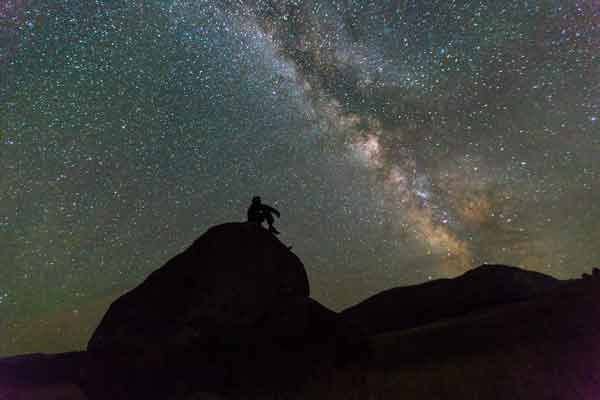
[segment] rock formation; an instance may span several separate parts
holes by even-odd
[[[108,362],[106,370],[114,381],[125,372],[130,386],[137,386],[138,393],[167,393],[177,387],[202,387],[208,390],[223,390],[227,388],[268,387],[273,383],[293,385],[313,374],[316,366],[343,362],[348,349],[360,342],[361,335],[335,313],[310,298],[308,280],[302,262],[271,233],[254,223],[230,223],[211,228],[186,250],[152,273],[145,281],[112,304],[89,342],[88,351],[101,359],[120,360],[117,364],[126,366],[126,371],[116,370]],[[97,392],[101,387],[89,387],[88,392]],[[161,378],[153,381],[152,374],[158,374]]]
[[[161,268],[155,271],[140,285],[124,295],[112,304],[89,342],[88,350],[116,350],[128,352],[190,341],[194,337],[185,337],[186,333],[202,331],[205,336],[211,331],[222,336],[230,330],[233,335],[238,330],[252,325],[282,299],[297,297],[309,297],[309,286],[307,276],[301,261],[276,238],[258,225],[249,223],[230,223],[211,228],[186,250],[169,261]]]
[[[483,310],[493,306],[531,299],[547,291],[560,285],[562,281],[540,273],[503,265],[483,265],[453,279],[440,279],[418,285],[394,288],[377,294],[341,312],[344,318],[361,327],[372,335],[390,331],[396,331],[411,328],[440,320],[444,318],[455,317],[479,310]]]
[[[90,340],[87,351],[50,355],[28,355],[0,360],[0,399],[63,400],[96,400],[165,399],[172,400],[295,399],[441,398],[452,399],[594,399],[600,391],[600,331],[597,321],[600,316],[600,292],[597,279],[561,281],[545,275],[512,267],[493,265],[481,266],[459,277],[388,290],[338,314],[311,299],[307,276],[301,261],[273,235],[254,223],[230,223],[211,228],[187,249],[150,274],[146,280],[112,304]]]

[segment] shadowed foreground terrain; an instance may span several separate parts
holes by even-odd
[[[369,360],[333,373],[325,379],[315,382],[308,392],[316,398],[348,398],[345,393],[354,393],[355,398],[398,398],[411,399],[434,398],[457,399],[597,399],[600,388],[600,283],[590,280],[581,280],[566,284],[538,298],[518,303],[499,306],[486,311],[446,320],[402,331],[384,333],[370,338],[372,353]]]
[[[310,290],[303,263],[278,239],[254,223],[232,223],[211,228],[188,248],[112,304],[89,341],[87,351],[49,355],[26,355],[0,360],[0,399],[11,399],[273,399],[595,399],[600,391],[600,284],[596,277],[562,282],[551,277],[508,266],[482,266],[456,278],[386,291],[337,314],[310,298]]]

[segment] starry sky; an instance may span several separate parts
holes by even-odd
[[[0,355],[39,351],[62,351],[82,348],[109,303],[183,249],[213,224],[243,220],[253,194],[281,210],[277,224],[281,240],[292,246],[307,267],[313,297],[337,311],[383,289],[457,275],[484,262],[513,264],[562,278],[578,277],[600,263],[600,198],[600,0],[130,0],[0,0]]]

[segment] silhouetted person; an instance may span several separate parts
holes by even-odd
[[[276,234],[280,234],[273,225],[274,221],[272,214],[275,214],[279,219],[280,215],[279,211],[265,204],[261,204],[261,199],[258,195],[252,198],[252,203],[247,212],[248,221],[252,222],[256,222],[260,225],[262,225],[263,221],[266,220],[269,226],[269,232]]]

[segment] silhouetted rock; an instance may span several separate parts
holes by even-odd
[[[596,267],[594,267],[591,274],[587,273],[583,273],[582,275],[582,279],[590,279],[599,280],[600,278],[600,269]]]
[[[310,298],[307,276],[301,261],[274,236],[254,223],[235,223],[212,227],[189,248],[152,273],[143,283],[114,302],[90,340],[88,351],[51,355],[31,355],[0,360],[0,399],[63,400],[99,400],[162,399],[177,400],[265,399],[430,398],[471,399],[592,399],[600,390],[600,324],[600,292],[597,278],[563,282],[542,274],[500,265],[481,266],[459,277],[383,292],[338,315]],[[364,326],[372,337],[356,326]]]
[[[504,400],[509,399],[557,399],[566,400],[595,399],[600,389],[600,382],[597,378],[600,367],[600,287],[597,280],[578,280],[566,282],[529,300],[496,306],[480,313],[473,313],[407,330],[372,336],[370,340],[372,352],[362,361],[334,369],[330,364],[311,365],[312,379],[295,386],[274,387],[273,383],[296,372],[299,346],[286,354],[267,351],[268,359],[276,365],[269,370],[249,370],[256,365],[250,357],[238,357],[238,363],[232,373],[238,376],[226,390],[212,391],[202,386],[202,361],[205,353],[196,354],[197,362],[180,367],[194,379],[181,379],[161,393],[154,391],[152,379],[160,382],[170,380],[169,370],[153,370],[151,365],[135,367],[126,357],[120,360],[109,354],[86,352],[50,356],[36,355],[0,360],[0,395],[8,399],[55,400],[118,399],[221,400],[230,399],[305,399],[322,400],[382,398],[425,399],[431,398]],[[331,312],[309,299],[283,304],[261,323],[262,328],[278,328],[288,315],[306,314],[308,320],[323,318],[323,323],[314,322],[314,333],[319,337],[321,330],[331,326]],[[256,358],[261,358],[268,342],[254,348]],[[251,356],[252,348],[247,347],[242,350]],[[82,381],[87,397],[78,387]],[[252,376],[261,378],[248,384]],[[138,386],[146,384],[146,393]],[[290,337],[297,331],[290,328]]]
[[[433,322],[444,318],[453,317],[494,306],[529,299],[560,285],[562,281],[540,273],[502,265],[483,265],[453,279],[440,279],[418,285],[394,288],[377,294],[342,312],[343,317],[366,330],[371,335],[391,331],[406,329]]]
[[[593,280],[574,280],[549,290],[529,300],[496,306],[484,312],[472,313],[407,330],[390,332],[371,337],[372,356],[368,362],[342,370],[333,371],[304,389],[297,398],[339,400],[351,398],[362,399],[385,399],[510,400],[514,399],[543,400],[553,399],[568,400],[597,399],[600,390],[600,282]]]
[[[316,364],[331,365],[345,360],[349,351],[358,350],[364,337],[335,313],[309,298],[308,279],[301,261],[273,235],[253,222],[225,224],[211,228],[186,250],[152,273],[143,283],[114,302],[89,341],[88,352],[115,361],[106,363],[106,373],[115,381],[126,375],[130,387],[135,387],[136,394],[160,396],[179,387],[182,391],[205,390],[236,390],[251,387],[267,390],[275,384],[288,385],[296,384],[314,373]],[[93,393],[104,389],[87,385],[87,391]]]
[[[120,298],[112,304],[88,344],[88,350],[124,350],[129,352],[173,345],[184,345],[196,339],[199,334],[205,339],[211,335],[221,335],[228,330],[232,335],[258,321],[265,313],[282,299],[296,296],[309,297],[308,279],[301,261],[278,240],[264,229],[252,223],[230,223],[213,227],[193,243],[187,250],[171,259],[161,268],[155,271],[140,285]]]

